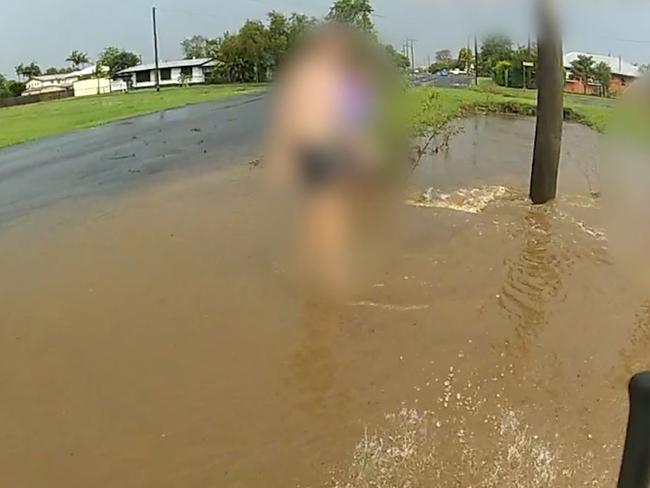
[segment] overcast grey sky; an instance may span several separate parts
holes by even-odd
[[[64,65],[66,56],[74,49],[85,51],[94,59],[105,46],[114,45],[140,53],[145,62],[152,59],[150,10],[153,2],[160,8],[159,19],[161,59],[174,59],[181,55],[179,43],[183,38],[196,34],[216,37],[226,30],[236,30],[246,18],[261,19],[272,9],[284,12],[297,11],[320,17],[327,12],[331,0],[31,0],[5,3],[0,21],[0,73],[14,77],[14,65],[36,61],[43,67]],[[422,63],[437,50],[449,48],[455,51],[467,42],[467,37],[475,30],[484,33],[496,30],[506,31],[519,43],[525,43],[532,23],[526,0],[373,0],[376,12],[375,22],[383,40],[400,46],[407,35],[416,39],[416,61]],[[620,56],[633,63],[650,63],[650,41],[650,31],[650,2],[641,0],[598,1],[564,0],[562,6],[565,29],[565,51],[583,51]],[[637,42],[623,42],[618,38]]]

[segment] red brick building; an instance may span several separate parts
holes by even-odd
[[[591,80],[587,85],[586,90],[583,80],[575,79],[570,70],[572,62],[582,55],[591,56],[594,60],[594,65],[603,62],[609,66],[612,72],[612,80],[608,88],[608,92],[615,95],[624,92],[628,86],[641,76],[638,67],[630,63],[623,60],[619,57],[604,56],[578,52],[572,52],[565,55],[564,60],[564,66],[567,72],[567,77],[565,85],[565,91],[580,94],[586,93],[592,95],[600,95],[602,90],[600,84]]]

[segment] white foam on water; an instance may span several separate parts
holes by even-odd
[[[359,301],[352,304],[354,306],[368,307],[372,308],[376,308],[387,311],[395,311],[402,312],[424,310],[430,308],[430,304],[411,304],[405,305],[391,304],[381,303],[370,301]]]
[[[503,200],[511,200],[518,195],[516,192],[505,186],[496,185],[494,186],[486,186],[468,189],[462,188],[450,193],[444,193],[434,188],[430,188],[425,191],[414,196],[406,201],[407,205],[418,207],[435,208],[441,208],[473,214],[477,214],[483,211],[487,206],[496,201]]]

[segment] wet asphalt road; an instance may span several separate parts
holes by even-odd
[[[262,95],[243,96],[221,101],[198,104],[117,122],[91,129],[83,130],[0,149],[0,224],[39,208],[67,198],[124,191],[146,181],[148,176],[166,171],[201,167],[216,168],[239,163],[246,163],[259,156],[265,103]]]

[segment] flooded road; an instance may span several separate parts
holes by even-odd
[[[625,386],[630,373],[649,365],[650,311],[646,297],[628,283],[609,254],[598,198],[597,135],[582,126],[567,124],[558,203],[533,209],[525,200],[535,121],[515,118],[480,117],[462,122],[464,131],[452,140],[450,151],[422,160],[393,230],[394,240],[365,273],[347,304],[322,303],[304,295],[292,275],[283,207],[264,190],[264,168],[235,167],[202,172],[139,187],[137,191],[108,197],[60,201],[3,230],[0,242],[0,392],[0,486],[57,486],[139,487],[214,486],[227,487],[612,486],[616,477],[627,411]]]

